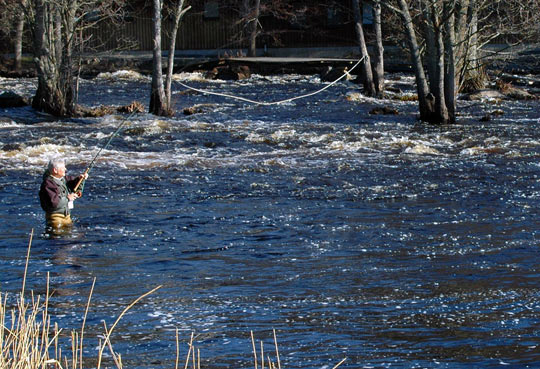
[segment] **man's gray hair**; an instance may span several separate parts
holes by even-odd
[[[61,167],[65,167],[65,161],[64,159],[60,157],[56,157],[51,159],[48,164],[48,171],[52,173],[53,169],[58,169]]]

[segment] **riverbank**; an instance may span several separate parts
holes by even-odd
[[[277,49],[258,53],[258,55],[265,55],[252,58],[243,56],[244,52],[240,50],[219,53],[214,50],[180,50],[175,53],[175,72],[210,71],[218,66],[237,65],[246,65],[250,68],[251,72],[264,75],[293,73],[298,74],[320,74],[329,68],[342,68],[350,66],[360,58],[355,48],[310,48],[298,49]],[[501,45],[494,45],[486,48],[487,61],[486,68],[491,75],[509,74],[520,75],[540,75],[540,47],[536,46],[513,48],[506,48]],[[148,51],[126,51],[124,52],[92,53],[84,56],[81,63],[81,75],[85,78],[92,78],[103,72],[112,72],[124,69],[132,70],[144,74],[152,74],[152,53]],[[17,72],[13,69],[14,62],[12,53],[0,56],[0,76],[14,78],[35,76],[35,69],[32,57],[28,55],[24,57],[22,70]],[[385,47],[385,72],[389,73],[400,72],[412,72],[412,68],[402,49],[397,47]],[[163,64],[165,69],[167,65],[167,53],[164,51]]]
[[[332,82],[350,72],[353,78],[357,76],[358,70],[352,70],[359,60],[358,56],[344,50],[322,50],[316,49],[311,54],[305,50],[291,50],[288,54],[283,52],[278,56],[248,57],[225,54],[213,57],[211,53],[188,53],[178,50],[175,60],[174,74],[199,72],[206,80],[240,80],[250,78],[252,74],[267,76],[275,76],[288,74],[307,75],[319,75],[322,82]],[[489,81],[484,89],[460,95],[459,99],[476,100],[535,100],[540,98],[540,48],[523,48],[519,50],[506,51],[500,47],[488,50],[493,55],[485,66]],[[83,79],[90,80],[104,73],[114,73],[125,69],[148,77],[152,71],[152,55],[148,52],[120,52],[116,53],[86,55],[82,60],[80,73]],[[414,86],[408,86],[405,92],[401,87],[401,81],[395,81],[395,76],[412,75],[412,67],[396,47],[386,49],[385,70],[387,80],[385,97],[396,100],[415,99]],[[31,57],[26,56],[23,61],[23,69],[18,72],[13,72],[13,60],[10,55],[3,55],[0,65],[0,76],[10,78],[34,78],[36,73]],[[9,90],[5,90],[0,93],[0,108],[17,107],[29,105],[30,96],[21,96]],[[166,53],[163,60],[164,69],[167,64]],[[85,114],[93,116],[99,112],[86,112]],[[341,57],[329,57],[333,53]],[[352,80],[359,84],[359,78]],[[295,52],[302,56],[293,56]]]

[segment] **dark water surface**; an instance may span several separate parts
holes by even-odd
[[[171,119],[139,114],[98,160],[85,187],[85,196],[76,202],[74,230],[59,237],[46,233],[37,193],[47,159],[57,153],[67,156],[69,173],[80,173],[119,123],[121,115],[61,122],[27,109],[0,110],[0,198],[0,290],[14,295],[20,290],[30,229],[35,229],[27,287],[43,294],[47,272],[54,290],[51,309],[63,329],[79,328],[93,277],[97,279],[86,335],[87,357],[96,356],[97,335],[103,332],[103,319],[109,327],[128,303],[159,284],[162,288],[136,306],[122,319],[111,340],[128,368],[173,368],[175,356],[175,328],[179,328],[183,356],[192,330],[205,368],[252,367],[250,332],[265,343],[265,352],[274,355],[272,329],[276,329],[283,368],[330,368],[347,357],[341,368],[416,368],[540,367],[540,264],[538,260],[540,188],[540,104],[536,102],[461,102],[459,123],[453,126],[431,127],[415,122],[416,103],[395,103],[401,114],[386,116],[367,114],[373,107],[391,103],[364,98],[354,100],[355,86],[341,83],[311,98],[274,106],[256,106],[215,96],[175,93],[179,115]],[[238,83],[204,82],[192,74],[179,77],[196,87],[261,100],[278,100],[320,89],[319,78],[299,76],[261,77]],[[123,79],[115,75],[82,83],[81,102],[90,105],[147,102],[149,80],[132,74]],[[1,79],[1,86],[30,94],[35,81]],[[181,109],[201,103],[202,113],[183,117]],[[478,117],[500,108],[504,114],[482,124]]]

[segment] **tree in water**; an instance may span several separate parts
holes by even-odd
[[[374,21],[375,43],[374,47],[373,70],[374,82],[376,95],[379,97],[382,97],[384,90],[384,49],[383,45],[382,22],[382,11],[381,0],[373,0],[373,17]]]
[[[22,0],[21,5],[19,9],[17,9],[16,18],[17,18],[16,22],[15,43],[14,47],[15,63],[14,68],[15,66],[15,71],[20,73],[22,69],[22,54],[23,38],[25,19],[24,11],[23,10],[25,6],[25,2],[26,1]]]
[[[411,55],[411,61],[415,75],[420,113],[420,119],[427,121],[431,121],[434,110],[434,104],[432,95],[430,94],[426,76],[421,55],[421,51],[419,46],[413,21],[409,9],[409,7],[406,0],[398,0],[400,9],[399,11],[403,19],[409,51]]]
[[[441,124],[454,123],[456,118],[456,97],[458,92],[465,89],[478,89],[483,87],[487,77],[483,65],[482,47],[494,39],[501,36],[502,24],[506,25],[505,32],[515,35],[511,29],[529,24],[534,13],[540,11],[538,0],[528,0],[530,7],[525,9],[519,0],[416,0],[397,0],[397,7],[386,4],[400,14],[416,80],[420,115],[420,119],[430,123]],[[517,6],[522,10],[519,19],[514,18],[512,22],[504,15]],[[519,39],[523,42],[530,34],[521,31]]]
[[[163,116],[171,114],[166,104],[164,87],[163,83],[162,64],[161,33],[161,18],[162,4],[161,0],[153,0],[153,18],[153,63],[149,112],[155,115]]]
[[[26,10],[26,0],[0,0],[0,5],[2,9],[0,13],[0,30],[7,35],[12,35],[14,58],[14,71],[20,73],[22,68],[22,60],[23,40],[25,24],[27,22],[25,8]]]
[[[82,49],[81,45],[84,41],[83,31],[106,19],[116,19],[123,10],[124,5],[123,0],[87,0],[82,2],[77,0],[26,0],[26,13],[32,15],[33,49],[38,81],[38,86],[32,102],[33,108],[61,117],[69,117],[78,115],[76,92],[76,81],[78,77],[76,68],[78,59],[81,55],[76,55],[74,51]]]
[[[164,116],[169,116],[173,115],[173,111],[171,103],[171,87],[174,62],[174,56],[176,36],[180,21],[182,17],[191,7],[184,8],[184,0],[178,0],[173,12],[174,14],[173,28],[171,34],[171,42],[169,50],[168,65],[165,87],[163,82],[162,55],[161,42],[162,38],[161,33],[161,27],[163,4],[161,0],[153,0],[153,37],[154,41],[153,52],[153,64],[149,112],[155,115]]]
[[[252,57],[256,57],[256,40],[258,33],[258,28],[261,4],[261,0],[254,0],[254,3],[252,7],[249,0],[243,0],[243,6],[244,18],[247,30],[248,46],[248,51],[247,56]]]
[[[35,7],[34,52],[38,78],[38,86],[32,102],[32,107],[37,110],[44,111],[53,115],[63,117],[68,117],[76,115],[76,106],[74,96],[73,62],[72,58],[74,26],[75,14],[73,14],[73,5],[60,8],[56,5],[45,0],[34,0]],[[64,12],[67,16],[63,25],[59,12]]]
[[[191,9],[191,6],[185,7],[184,8],[185,0],[178,0],[177,4],[173,9],[173,23],[171,32],[168,58],[167,73],[165,83],[165,94],[167,107],[170,112],[172,110],[171,99],[171,92],[172,78],[174,67],[174,58],[176,41],[176,37],[181,20],[184,14]]]
[[[368,96],[376,96],[377,92],[374,83],[370,57],[367,48],[364,35],[363,26],[361,6],[363,1],[359,0],[352,0],[354,20],[354,25],[360,50],[362,60],[361,64],[361,77],[364,88],[364,93]]]

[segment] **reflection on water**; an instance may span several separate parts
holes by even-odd
[[[356,92],[356,86],[342,83],[313,98],[277,106],[257,106],[196,94],[176,94],[177,118],[158,118],[143,114],[137,116],[96,162],[85,187],[85,196],[76,202],[74,229],[60,236],[45,232],[33,243],[29,287],[43,292],[46,272],[56,293],[53,306],[61,326],[78,329],[94,276],[97,280],[85,341],[89,342],[87,357],[92,357],[104,319],[109,325],[134,298],[160,284],[164,287],[131,310],[116,329],[115,348],[129,367],[168,367],[174,359],[176,327],[185,343],[193,330],[206,367],[251,366],[250,330],[273,352],[272,329],[276,328],[284,368],[330,368],[345,357],[349,358],[341,367],[423,367],[467,368],[507,366],[532,368],[539,364],[537,327],[540,302],[537,260],[540,157],[538,131],[540,112],[537,102],[461,103],[459,124],[434,128],[415,122],[416,103],[393,102],[401,114],[380,117],[367,113],[375,106],[391,103],[361,97],[359,102],[347,97]],[[22,109],[4,111],[0,126],[0,254],[2,291],[16,292],[20,287],[29,229],[45,229],[37,195],[42,171],[52,152],[66,155],[70,172],[81,172],[123,117],[119,116],[61,122]],[[278,100],[314,90],[321,85],[317,77],[259,77],[236,83],[208,82],[195,75],[182,75],[183,80],[202,88],[257,99]],[[147,79],[125,73],[121,80],[112,75],[84,83],[82,101],[93,106],[110,100],[121,106],[135,100],[146,101]],[[0,84],[26,91],[31,81],[0,80]],[[499,108],[505,113],[481,124],[478,117]],[[202,113],[182,116],[183,107],[202,105]]]

